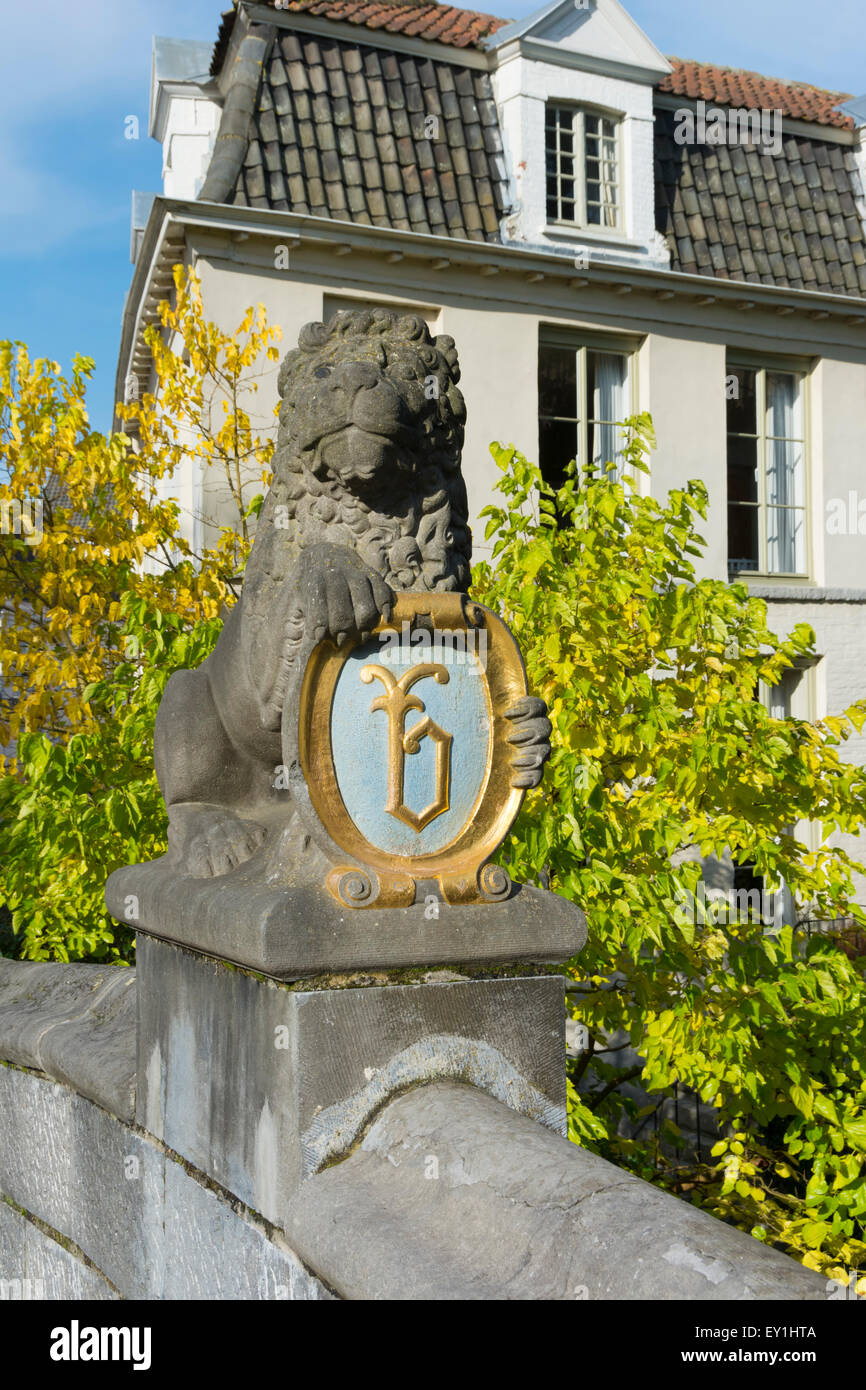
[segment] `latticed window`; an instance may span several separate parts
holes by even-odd
[[[584,226],[618,228],[620,221],[618,123],[615,118],[586,110],[549,103],[546,108],[546,150],[547,216],[549,221]]]

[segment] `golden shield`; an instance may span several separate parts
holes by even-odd
[[[347,907],[407,905],[415,900],[419,884],[437,886],[445,902],[495,902],[508,896],[512,886],[505,870],[487,862],[509,831],[525,794],[512,783],[509,711],[527,692],[525,669],[517,644],[507,626],[493,612],[459,594],[398,594],[390,621],[381,623],[368,642],[351,641],[338,648],[330,639],[319,643],[310,656],[302,683],[298,732],[298,755],[311,806],[327,838],[332,868],[327,880],[331,892]]]

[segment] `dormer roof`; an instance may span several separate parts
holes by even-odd
[[[555,64],[582,67],[590,71],[601,71],[650,83],[656,82],[671,72],[671,65],[617,0],[591,0],[585,5],[572,0],[554,0],[549,4],[524,19],[496,29],[484,42],[489,51],[500,53],[514,42],[529,56]]]

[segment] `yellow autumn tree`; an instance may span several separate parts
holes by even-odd
[[[177,265],[173,301],[160,305],[159,321],[144,332],[155,366],[155,391],[117,406],[124,430],[105,435],[91,429],[85,398],[94,362],[77,356],[67,377],[56,362],[31,358],[24,344],[0,341],[0,750],[3,770],[20,734],[44,733],[54,740],[93,730],[95,717],[86,693],[94,683],[105,680],[129,655],[122,601],[125,594],[145,601],[148,611],[189,624],[214,617],[232,594],[251,543],[249,525],[268,475],[273,443],[273,417],[270,412],[253,422],[252,407],[261,376],[278,357],[279,328],[268,325],[264,307],[249,308],[233,334],[205,320],[198,277]],[[211,542],[196,553],[172,481],[184,461],[217,475],[226,503]]]

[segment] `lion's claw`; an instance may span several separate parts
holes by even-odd
[[[340,647],[350,635],[371,633],[376,627],[382,616],[389,617],[394,597],[392,591],[380,575],[370,568],[352,551],[322,543],[311,547],[298,567],[297,578],[300,606],[307,629],[318,643],[330,635]]]
[[[507,741],[516,747],[510,763],[513,770],[512,786],[527,789],[538,786],[542,778],[544,765],[551,752],[549,739],[552,729],[545,702],[538,697],[524,696],[506,711],[505,717],[513,722],[514,727],[507,737]]]
[[[259,848],[265,837],[265,829],[255,822],[244,820],[227,811],[214,812],[210,824],[199,832],[190,840],[186,855],[187,868],[192,877],[203,878],[222,876],[251,858]]]

